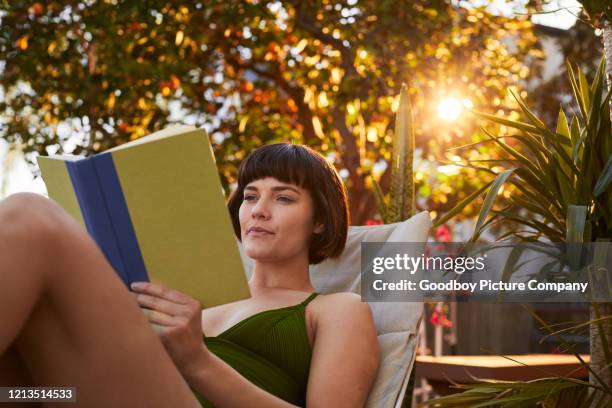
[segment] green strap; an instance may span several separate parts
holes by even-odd
[[[317,292],[313,292],[311,295],[302,302],[301,303],[302,307],[303,306],[309,305],[307,304],[314,299],[318,294]]]

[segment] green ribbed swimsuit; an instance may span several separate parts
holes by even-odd
[[[319,294],[315,292],[302,302],[296,305],[261,312],[244,319],[215,337],[204,337],[204,342],[208,349],[231,366],[252,383],[286,401],[299,406],[304,406],[311,358],[311,349],[308,338],[305,319],[305,307]],[[212,407],[214,406],[196,393],[198,399],[203,407]]]

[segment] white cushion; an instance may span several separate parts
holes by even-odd
[[[423,304],[418,302],[369,302],[376,326],[381,353],[381,363],[377,377],[366,406],[369,408],[400,407],[414,361],[416,348],[416,337],[423,313]],[[361,274],[361,242],[407,242],[426,243],[431,225],[431,220],[427,211],[423,211],[402,222],[384,225],[362,226],[349,226],[347,242],[344,250],[338,258],[328,259],[317,265],[310,265],[311,282],[318,293],[352,292],[360,294]],[[238,244],[247,275],[250,279],[252,272],[253,261],[245,255],[241,245]],[[423,248],[413,248],[415,257],[419,255]]]

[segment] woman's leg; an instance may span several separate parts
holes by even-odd
[[[4,354],[0,354],[0,386],[32,386],[33,382],[20,356],[15,347],[10,347]],[[0,407],[7,408],[13,406],[17,408],[40,408],[43,404],[34,402],[30,403],[23,403],[22,402],[11,405],[4,403],[0,403]]]
[[[34,384],[42,386],[75,386],[77,395],[77,406],[96,407],[199,407],[198,403],[133,298],[112,269],[94,242],[82,228],[54,202],[32,194],[16,194],[0,203],[0,323],[0,355],[11,349],[16,350]]]

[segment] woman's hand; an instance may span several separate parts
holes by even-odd
[[[132,293],[154,329],[158,334],[166,350],[181,373],[186,377],[201,364],[204,362],[209,352],[203,342],[203,335],[201,323],[201,304],[196,300],[181,292],[150,282],[136,282],[131,284]]]

